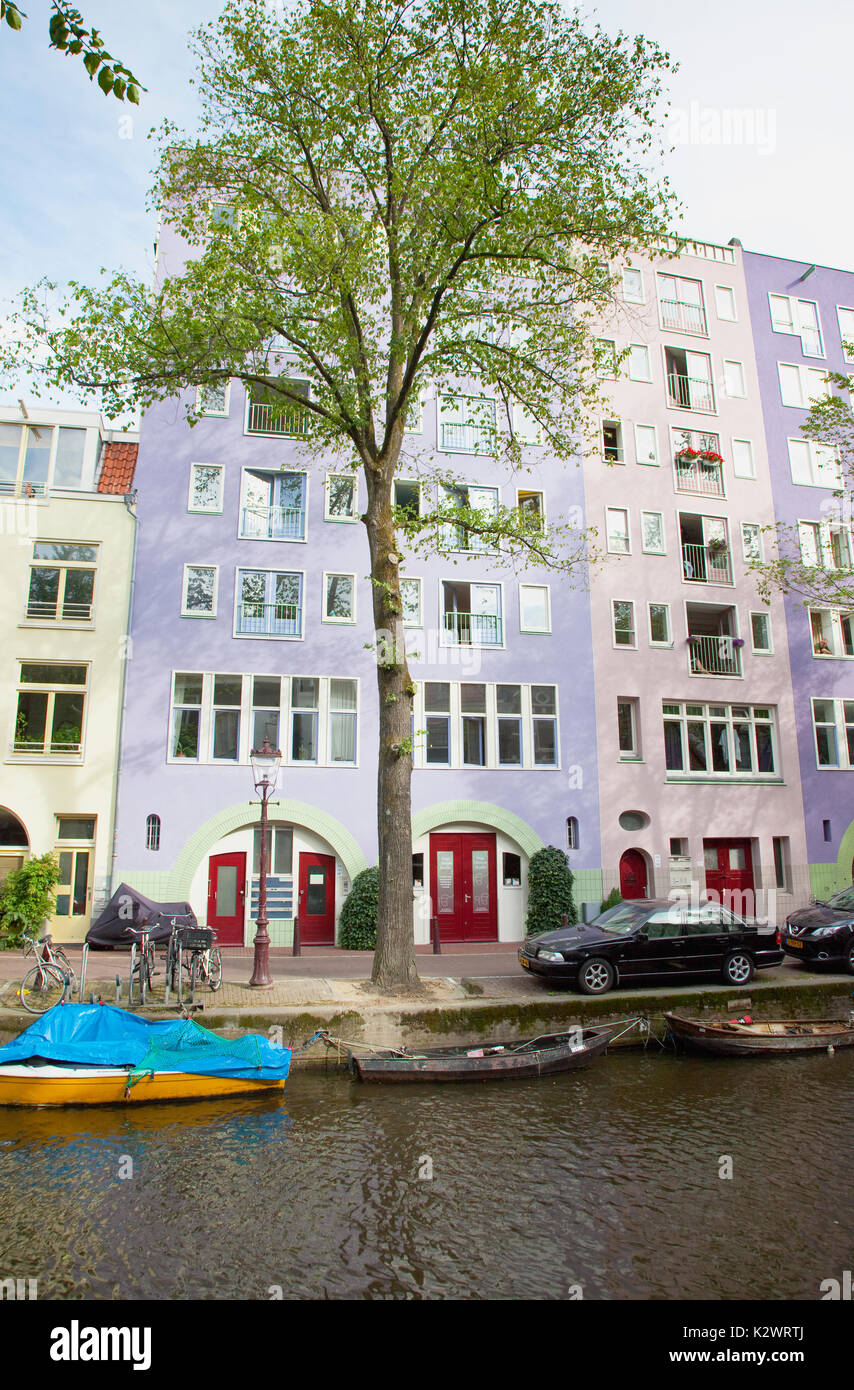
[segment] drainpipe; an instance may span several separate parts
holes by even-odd
[[[124,640],[125,646],[122,667],[120,708],[116,768],[112,792],[111,825],[111,849],[108,900],[115,890],[114,882],[116,853],[115,840],[116,835],[118,786],[122,768],[127,692],[127,676],[130,653],[130,632],[134,598],[138,545],[139,518],[134,508],[137,498],[137,490],[124,494],[123,501],[127,512],[133,522],[132,560]]]

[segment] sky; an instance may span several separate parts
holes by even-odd
[[[794,0],[716,0],[715,5],[675,5],[672,0],[603,0],[580,8],[609,32],[643,33],[667,50],[680,68],[667,82],[672,115],[664,128],[673,147],[662,166],[681,202],[680,230],[696,239],[724,243],[737,236],[746,249],[854,270],[851,236],[854,184],[850,178],[851,64],[854,16],[849,0],[820,0],[809,9]],[[166,118],[191,129],[197,111],[188,33],[220,11],[218,0],[77,0],[88,24],[99,28],[110,52],[131,68],[147,89],[138,108],[103,95],[88,79],[81,60],[48,49],[49,0],[27,0],[24,27],[17,33],[0,24],[0,317],[9,313],[17,291],[43,277],[95,284],[102,267],[151,278],[157,218],[145,205],[156,153],[148,132]],[[70,398],[44,395],[44,403],[69,404]],[[12,405],[17,393],[5,391],[0,402]]]

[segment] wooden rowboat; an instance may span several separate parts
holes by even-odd
[[[741,1022],[737,1020],[692,1020],[669,1013],[665,1015],[670,1035],[689,1049],[707,1054],[726,1056],[774,1056],[824,1050],[854,1045],[854,1023],[838,1020],[780,1020],[760,1022]]]
[[[425,1082],[493,1080],[511,1078],[523,1079],[564,1072],[589,1063],[605,1051],[614,1033],[613,1027],[599,1027],[541,1036],[522,1042],[413,1051],[388,1049],[374,1051],[369,1057],[349,1053],[350,1068],[360,1080],[378,1082]]]
[[[285,1080],[253,1080],[165,1071],[143,1076],[128,1087],[130,1067],[94,1067],[26,1062],[0,1066],[0,1105],[25,1106],[54,1106],[115,1104],[212,1098],[283,1091]]]

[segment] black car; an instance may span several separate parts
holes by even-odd
[[[709,975],[721,976],[728,985],[748,984],[756,968],[779,965],[784,959],[779,930],[773,927],[762,930],[713,902],[692,907],[661,900],[642,899],[622,902],[598,916],[593,922],[564,928],[526,939],[519,951],[519,961],[526,971],[553,982],[574,982],[581,993],[602,995],[616,985]]]
[[[784,946],[786,953],[813,966],[835,966],[854,974],[854,886],[834,894],[827,902],[816,901],[809,907],[792,913],[787,919]]]

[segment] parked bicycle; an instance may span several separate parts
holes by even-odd
[[[63,949],[53,946],[50,934],[38,940],[25,934],[22,937],[24,956],[35,956],[35,965],[25,974],[20,987],[20,996],[23,1007],[31,1013],[42,1013],[71,997],[76,987],[76,975]]]
[[[156,946],[150,939],[148,928],[136,929],[128,926],[127,932],[137,939],[131,967],[129,997],[132,1003],[135,985],[137,990],[141,1004],[145,1005],[147,992],[153,990],[153,979],[156,967]]]
[[[212,929],[179,927],[172,931],[167,952],[167,976],[174,991],[181,992],[181,985],[188,985],[191,993],[195,988],[197,982],[206,984],[211,991],[217,991],[222,985],[223,972],[221,951],[213,945],[217,935]]]

